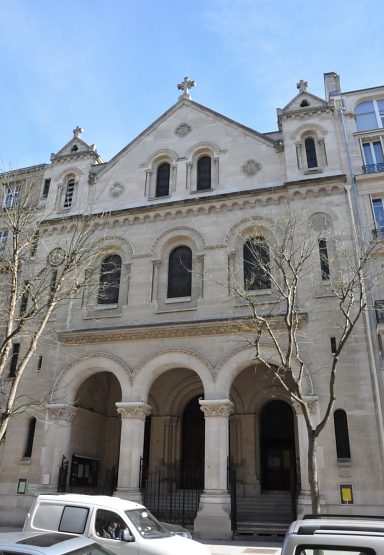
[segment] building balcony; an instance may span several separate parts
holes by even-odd
[[[384,172],[384,163],[377,163],[379,164],[375,164],[363,165],[362,168],[364,174],[368,174]]]

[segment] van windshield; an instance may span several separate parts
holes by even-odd
[[[160,538],[170,537],[172,535],[150,512],[146,509],[137,509],[133,510],[125,511],[125,513],[133,525],[137,530],[141,536],[147,539]]]

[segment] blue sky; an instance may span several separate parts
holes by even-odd
[[[179,94],[176,85],[187,75],[198,83],[191,93],[194,100],[261,132],[271,131],[276,128],[276,108],[285,106],[296,93],[296,84],[301,78],[308,81],[310,91],[320,96],[324,95],[323,72],[336,71],[341,75],[342,90],[351,90],[384,84],[383,31],[384,3],[376,0],[295,0],[107,0],[66,0],[0,0],[0,122],[0,163],[2,169],[17,168],[47,162],[51,152],[57,152],[72,136],[72,130],[77,124],[84,128],[83,140],[95,144],[104,160],[108,160],[160,115],[176,102]]]

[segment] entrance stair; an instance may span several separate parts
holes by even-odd
[[[292,520],[293,520],[291,506],[291,495],[289,491],[267,491],[256,497],[237,497],[237,528],[234,535],[263,535],[280,536],[285,534]]]

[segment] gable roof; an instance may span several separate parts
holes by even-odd
[[[53,163],[59,159],[76,157],[81,156],[87,155],[91,155],[95,158],[97,163],[103,162],[98,153],[96,148],[94,144],[90,145],[80,138],[82,131],[78,126],[73,132],[74,134],[71,140],[66,143],[56,154],[52,153],[50,158]]]
[[[252,137],[260,139],[271,146],[276,146],[278,142],[268,136],[258,132],[253,129],[243,125],[225,116],[190,99],[184,97],[180,97],[179,100],[144,130],[113,157],[111,158],[109,162],[105,163],[98,173],[101,174],[107,171],[117,163],[120,159],[146,136],[148,135],[184,106],[189,106],[198,111],[232,126],[240,129]]]

